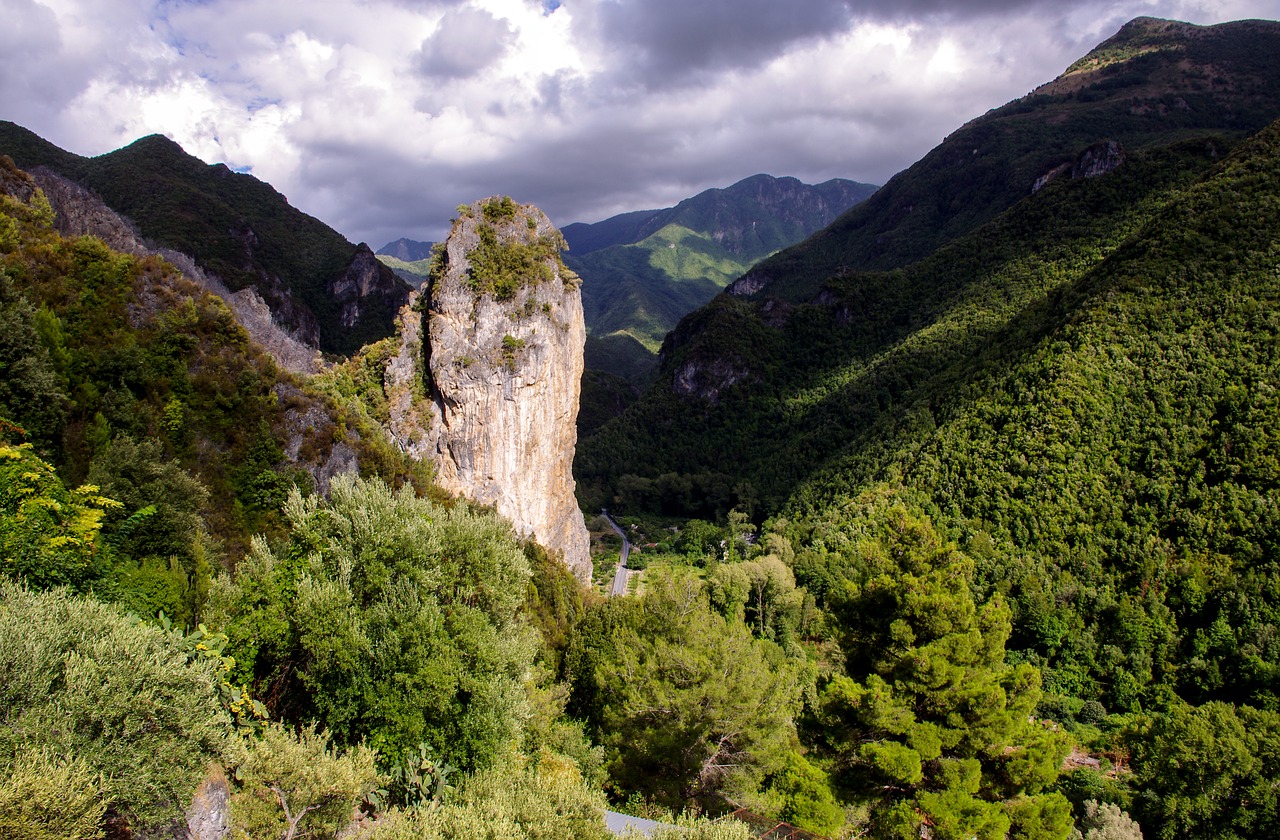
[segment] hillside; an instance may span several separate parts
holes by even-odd
[[[152,616],[160,609],[184,622],[200,612],[201,589],[220,566],[230,567],[245,553],[252,534],[280,528],[280,505],[292,486],[325,490],[334,475],[357,468],[395,480],[428,483],[422,469],[393,450],[381,428],[315,385],[283,372],[247,335],[225,303],[155,256],[140,258],[112,251],[94,237],[64,238],[53,229],[53,212],[33,212],[36,181],[0,155],[0,318],[7,326],[1,344],[0,426],[6,438],[29,442],[70,486],[93,482],[124,505],[106,518],[105,528],[121,549],[136,552],[137,567],[116,569],[121,578],[99,583],[105,592],[117,591],[140,614]]]
[[[0,154],[7,154],[23,169],[43,166],[95,190],[112,209],[130,219],[147,239],[191,256],[200,267],[220,278],[233,291],[254,286],[270,307],[274,318],[296,336],[325,352],[348,354],[392,332],[395,314],[407,298],[407,285],[376,260],[367,245],[355,246],[318,220],[290,206],[286,198],[253,176],[231,172],[224,164],[208,165],[184,152],[177,144],[159,135],[143,138],[122,149],[91,159],[65,152],[14,123],[0,121]]]
[[[389,256],[404,262],[414,262],[430,258],[432,243],[414,240],[406,238],[400,238],[381,247],[375,253],[380,256]]]
[[[916,164],[894,177],[871,199],[850,211],[817,236],[758,265],[733,287],[739,295],[763,294],[796,302],[810,299],[825,278],[844,271],[891,269],[919,260],[946,243],[978,228],[1032,192],[1038,180],[1075,160],[1084,148],[1107,138],[1136,151],[1174,139],[1210,133],[1241,137],[1263,128],[1280,112],[1280,66],[1272,58],[1280,48],[1280,24],[1269,21],[1244,21],[1207,27],[1139,17],[1077,62],[1055,80],[962,126]]]
[[[664,336],[687,313],[704,304],[754,262],[821,229],[843,211],[874,193],[875,187],[837,178],[811,187],[795,179],[756,175],[723,189],[708,190],[667,209],[627,213],[593,224],[571,224],[563,230],[570,249],[565,260],[583,279],[584,305],[592,341],[588,349],[588,367],[635,381],[647,379]]]
[[[883,483],[898,488],[975,547],[982,591],[1005,593],[1014,603],[1013,646],[1044,666],[1047,687],[1114,708],[1135,708],[1171,687],[1194,702],[1216,699],[1272,705],[1279,651],[1255,639],[1276,612],[1268,558],[1277,538],[1274,399],[1280,258],[1273,238],[1280,212],[1279,127],[1273,125],[1229,155],[1228,137],[1184,139],[1129,152],[1124,163],[1102,176],[1058,179],[977,230],[912,266],[884,272],[846,273],[820,283],[813,303],[748,302],[725,295],[686,319],[665,343],[659,383],[624,416],[581,444],[577,471],[587,505],[692,516],[721,516],[733,506],[797,523],[805,541],[820,539],[825,520],[848,499]],[[1210,663],[1203,652],[1215,620],[1230,637]],[[1138,603],[1149,616],[1133,629]]]

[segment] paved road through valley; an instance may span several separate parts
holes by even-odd
[[[610,596],[618,596],[627,594],[627,581],[628,577],[627,562],[631,548],[631,545],[624,530],[608,515],[607,510],[602,509],[602,515],[614,531],[622,540],[622,546],[620,560],[616,570],[610,591]]]

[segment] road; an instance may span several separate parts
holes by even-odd
[[[612,529],[622,540],[622,546],[619,563],[616,570],[610,591],[610,596],[618,596],[627,594],[627,581],[628,577],[627,562],[631,548],[631,544],[624,530],[607,514],[607,510],[602,509],[601,513]]]

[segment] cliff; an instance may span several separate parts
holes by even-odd
[[[563,238],[540,210],[505,199],[489,199],[464,207],[433,267],[431,280],[413,307],[425,313],[418,319],[412,309],[403,310],[399,353],[388,365],[386,381],[391,398],[392,433],[409,452],[434,461],[438,483],[445,489],[494,508],[513,523],[517,531],[558,555],[582,581],[590,577],[589,537],[575,497],[572,471],[586,329],[578,280],[560,261]]]

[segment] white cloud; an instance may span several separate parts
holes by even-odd
[[[563,0],[562,5],[535,0],[322,0],[304,5],[262,0],[44,0],[2,0],[6,25],[0,33],[0,113],[81,154],[97,154],[153,132],[166,133],[202,159],[245,167],[348,236],[378,245],[400,236],[439,237],[456,204],[496,192],[539,203],[561,224],[631,209],[669,205],[706,187],[722,186],[760,171],[817,180],[838,176],[880,183],[915,160],[961,123],[1048,80],[1131,16],[1150,14],[1203,22],[1275,13],[1267,0],[971,0],[967,2],[814,0]]]

